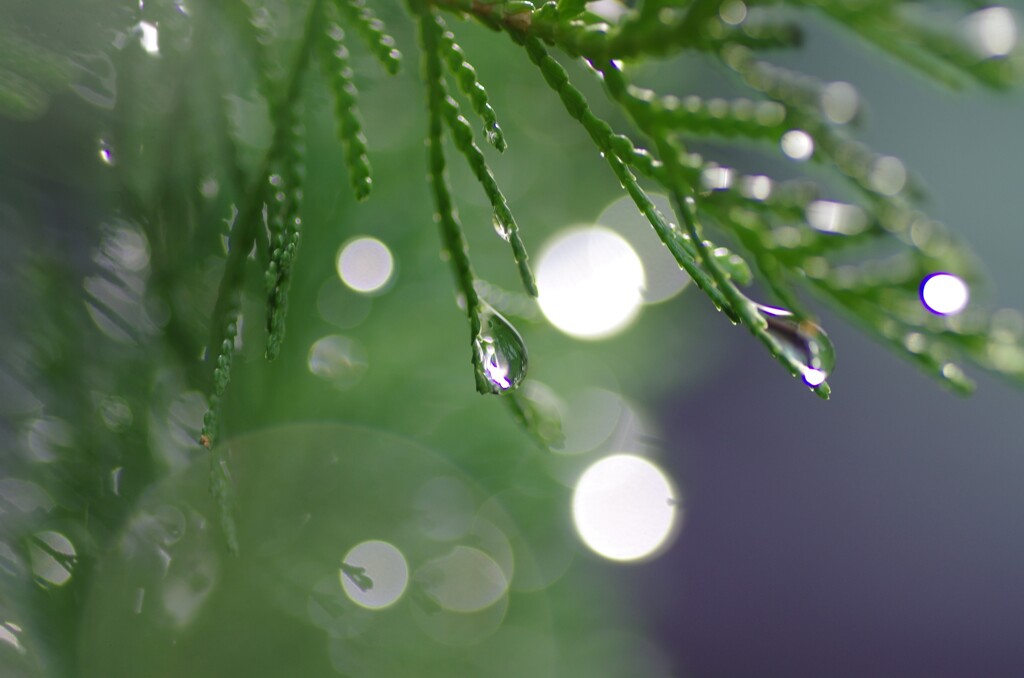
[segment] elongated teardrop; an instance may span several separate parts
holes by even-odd
[[[834,368],[835,360],[834,348],[830,339],[820,326],[808,320],[799,318],[788,310],[761,305],[757,305],[758,310],[768,323],[768,332],[780,344],[785,358],[799,369],[806,384],[813,388],[820,386],[827,378]]]
[[[479,317],[480,323],[480,331],[473,343],[476,354],[477,378],[477,389],[482,393],[500,394],[516,388],[526,375],[528,359],[526,345],[517,330],[502,316],[492,308],[484,304]]]

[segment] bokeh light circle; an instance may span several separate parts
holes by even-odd
[[[342,281],[349,287],[355,291],[367,294],[375,293],[383,289],[391,279],[394,269],[394,260],[390,250],[383,242],[371,237],[361,237],[352,240],[342,247],[337,258],[337,272]]]
[[[633,561],[651,557],[664,547],[673,533],[677,518],[677,502],[675,490],[666,474],[649,460],[631,454],[616,454],[604,458],[591,465],[579,478],[573,496],[572,510],[574,523],[579,536],[590,549],[602,557],[615,561]]]
[[[920,298],[925,307],[930,311],[938,315],[952,315],[961,312],[966,306],[969,300],[969,290],[965,282],[957,276],[947,273],[941,272],[929,275],[922,282],[920,289]]]
[[[653,229],[645,216],[639,212],[631,197],[624,196],[606,206],[595,223],[613,231],[624,238],[634,250],[642,263],[645,283],[641,293],[644,304],[660,303],[676,296],[690,283],[690,277],[677,263]],[[664,215],[674,214],[671,202],[666,196],[651,192],[648,196],[657,209]]]
[[[383,609],[392,605],[399,600],[405,591],[409,580],[409,570],[405,557],[396,547],[386,541],[372,540],[355,545],[344,557],[343,566],[339,571],[339,577],[346,595],[355,603],[366,608],[376,610]],[[350,574],[354,569],[359,570],[366,580]]]
[[[796,161],[806,161],[812,157],[815,149],[813,138],[806,132],[802,130],[795,129],[787,132],[781,137],[780,145],[785,155]]]
[[[645,285],[644,267],[635,251],[626,240],[611,230],[601,227],[586,227],[567,230],[555,236],[541,251],[537,268],[538,302],[544,315],[556,328],[573,337],[594,340],[610,337],[624,329],[636,318],[642,302],[642,291]]]

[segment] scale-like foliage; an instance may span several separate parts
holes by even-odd
[[[732,321],[746,326],[790,372],[826,398],[833,357],[828,337],[800,302],[799,288],[808,288],[959,391],[972,386],[953,358],[959,355],[1019,380],[1024,374],[1020,337],[994,328],[984,312],[973,309],[958,318],[938,317],[920,304],[919,287],[932,272],[947,272],[970,284],[980,276],[967,251],[915,206],[920,191],[900,160],[870,150],[850,136],[847,125],[857,117],[857,93],[849,84],[825,82],[770,64],[759,53],[800,45],[801,32],[791,12],[775,15],[781,4],[815,9],[941,82],[957,87],[969,80],[995,87],[1006,86],[1019,70],[1019,57],[1011,53],[980,54],[931,15],[886,3],[796,2],[697,2],[650,0],[623,12],[612,25],[587,11],[585,3],[476,2],[472,0],[412,0],[408,9],[419,25],[430,119],[429,166],[444,251],[452,264],[469,319],[478,389],[496,392],[478,345],[493,314],[476,292],[477,283],[445,173],[443,127],[481,185],[494,210],[495,228],[510,244],[527,293],[537,295],[526,250],[509,205],[446,82],[444,66],[483,123],[485,139],[502,151],[507,145],[485,88],[438,10],[470,16],[519,43],[573,119],[579,122],[677,263]],[[354,75],[343,39],[346,30],[356,32],[388,72],[397,72],[400,57],[393,40],[367,3],[357,0],[314,1],[307,8],[294,69],[286,76],[260,78],[286,90],[273,109],[276,133],[267,156],[268,197],[249,204],[264,205],[270,230],[267,271],[269,358],[277,354],[283,337],[288,285],[298,246],[299,208],[303,178],[296,125],[309,42],[315,42],[333,91],[350,180],[359,199],[367,196],[371,182],[367,146],[356,105]],[[686,141],[707,138],[769,144],[797,162],[810,162],[832,170],[860,197],[856,203],[828,200],[813,182],[777,182],[766,176],[745,176],[686,150]],[[706,100],[682,93],[663,94],[633,86],[628,79],[629,61],[663,57],[684,51],[699,51],[714,58],[752,92],[747,98]],[[602,80],[609,95],[651,145],[643,149],[597,116],[562,65],[547,52],[550,45],[585,61]],[[675,215],[661,214],[636,176],[655,183],[671,196]],[[755,278],[783,309],[755,302],[740,290]],[[739,253],[710,243],[707,229],[741,246]],[[285,35],[289,27],[270,29],[262,19],[257,32]],[[322,17],[332,19],[330,31],[319,30]]]
[[[744,325],[787,370],[824,398],[835,357],[827,335],[804,304],[809,294],[847,315],[872,335],[960,393],[973,387],[959,361],[967,361],[1024,384],[1024,325],[1015,312],[986,310],[976,299],[960,313],[941,315],[922,305],[921,284],[938,272],[980,288],[982,269],[961,241],[921,209],[921,188],[901,161],[856,141],[857,93],[851,84],[816,79],[773,63],[773,53],[800,47],[802,16],[817,14],[937,83],[956,89],[978,85],[1002,90],[1018,81],[1022,57],[1003,40],[976,40],[979,26],[1013,18],[1009,10],[973,2],[917,4],[884,0],[641,0],[619,3],[616,16],[601,16],[584,0],[532,3],[519,0],[407,0],[405,13],[417,32],[424,97],[409,94],[405,106],[427,105],[427,177],[442,247],[469,330],[468,356],[479,392],[500,395],[541,448],[557,446],[562,437],[556,396],[526,378],[526,343],[505,316],[535,319],[537,288],[527,260],[530,229],[518,229],[516,195],[496,179],[508,157],[490,154],[476,134],[500,152],[509,146],[491,98],[461,41],[467,20],[488,28],[550,88],[550,96],[582,130],[677,265],[731,322]],[[57,313],[47,319],[66,344],[38,347],[39,363],[65,395],[67,413],[47,411],[43,424],[101,415],[110,433],[83,432],[71,462],[55,462],[45,481],[61,506],[51,519],[80,545],[82,562],[108,548],[129,507],[162,473],[188,464],[188,452],[127,456],[113,452],[115,432],[123,447],[170,446],[150,410],[126,414],[116,391],[150,407],[206,410],[202,429],[181,427],[210,459],[210,486],[229,548],[238,549],[230,457],[231,391],[243,383],[240,320],[264,315],[267,359],[279,356],[284,341],[290,288],[303,264],[299,242],[328,228],[304,200],[304,191],[325,181],[305,169],[317,154],[336,164],[360,200],[370,195],[373,145],[363,130],[385,129],[358,109],[360,94],[373,97],[375,82],[358,68],[374,60],[389,74],[399,73],[402,57],[379,15],[391,21],[403,9],[383,0],[266,0],[123,3],[91,0],[69,10],[96,41],[22,30],[35,3],[19,0],[0,9],[0,114],[19,123],[63,114],[54,103],[70,89],[102,111],[104,129],[89,130],[91,160],[101,162],[129,226],[113,230],[93,262],[103,275],[85,275],[86,304],[65,304],[74,281],[32,291]],[[507,240],[526,294],[504,292],[478,278],[457,211],[461,196],[448,179],[449,163],[463,161],[485,196],[499,236]],[[157,369],[100,387],[88,369],[62,370],[89,321],[117,339],[128,373],[148,355],[163,356],[153,337],[164,332],[181,368],[174,404],[159,387],[168,377]],[[685,91],[656,91],[638,86],[638,64],[694,52],[743,90],[736,98],[702,98]],[[689,144],[706,140],[766,150],[816,175],[800,180],[741,174],[719,158],[696,155]],[[323,100],[331,99],[341,149],[306,148]],[[35,634],[58,649],[80,647],[68,622]],[[588,76],[608,94],[604,105],[586,98]],[[38,616],[49,621],[79,619],[56,606]],[[373,584],[348,564],[343,573],[360,587]],[[672,210],[660,211],[652,197],[656,191],[671,197]],[[39,541],[28,533],[5,539],[4,545]],[[14,637],[5,606],[4,640]],[[76,326],[74,312],[89,316]]]

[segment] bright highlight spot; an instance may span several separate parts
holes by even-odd
[[[982,58],[994,58],[1007,56],[1015,49],[1018,39],[1018,31],[1013,14],[1007,7],[996,7],[987,8],[974,12],[964,20],[964,29],[967,41]]]
[[[573,337],[584,339],[602,339],[618,333],[630,324],[637,316],[642,300],[642,291],[645,286],[645,272],[639,257],[627,241],[609,229],[600,226],[566,231],[548,242],[540,254],[536,277],[539,290],[538,302],[543,314],[556,328]]]
[[[821,385],[826,380],[827,376],[825,372],[817,369],[808,367],[803,370],[802,375],[806,384],[811,387],[816,387]]]
[[[341,249],[337,259],[337,270],[342,282],[355,291],[368,294],[379,291],[390,281],[394,268],[394,260],[388,247],[378,240],[370,237],[363,237],[352,240]]]
[[[673,531],[677,513],[675,491],[664,472],[648,460],[632,455],[618,454],[603,458],[589,467],[580,478],[573,494],[573,518],[579,536],[591,550],[608,559],[618,561],[631,561],[649,557],[665,544]]]
[[[806,209],[806,214],[808,222],[812,227],[822,232],[849,235],[860,233],[868,226],[868,216],[861,207],[849,204],[819,200],[809,204]]]
[[[809,134],[802,130],[790,130],[783,135],[780,141],[781,148],[785,154],[793,160],[802,161],[808,160],[814,154],[814,144],[813,140]]]
[[[708,190],[715,191],[727,190],[733,185],[733,170],[725,167],[709,167],[703,170],[701,178],[703,186]]]
[[[425,582],[425,588],[438,603],[447,610],[463,613],[471,613],[486,609],[501,599],[508,589],[509,583],[501,567],[487,554],[476,548],[460,545],[455,547],[448,555],[429,561],[417,572],[417,580]]]
[[[401,552],[388,542],[372,540],[358,544],[347,553],[339,572],[341,584],[346,594],[353,602],[368,609],[379,610],[394,604],[402,595],[406,589],[409,578],[408,564]]]
[[[142,48],[147,54],[155,56],[159,55],[159,36],[157,27],[153,24],[142,20],[135,29],[139,37],[139,41]]]
[[[969,298],[969,291],[967,285],[958,277],[948,273],[935,273],[925,278],[921,284],[920,297],[926,308],[933,313],[940,315],[952,315],[961,312],[967,305]]]

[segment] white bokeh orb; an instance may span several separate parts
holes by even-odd
[[[394,261],[391,251],[383,242],[371,237],[360,237],[350,241],[342,247],[337,258],[337,272],[342,281],[354,291],[366,294],[371,294],[382,290],[390,281],[394,271]]]
[[[538,302],[542,312],[552,325],[564,333],[577,338],[594,340],[610,337],[625,329],[636,317],[643,301],[642,292],[645,286],[645,271],[640,259],[628,242],[615,232],[603,227],[587,227],[566,230],[549,241],[541,251],[537,268]]]
[[[586,469],[577,482],[573,495],[572,510],[574,524],[579,535],[588,548],[604,558],[615,561],[633,561],[652,557],[667,544],[674,532],[678,516],[678,500],[672,483],[664,472],[649,460],[631,454],[615,454],[599,460]]]

